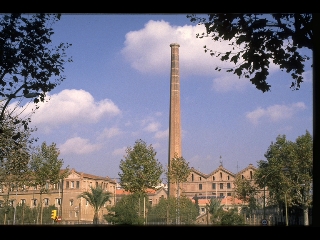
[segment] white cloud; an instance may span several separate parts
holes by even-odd
[[[286,119],[290,119],[297,112],[306,108],[305,104],[303,102],[299,102],[289,105],[274,105],[264,109],[260,107],[253,111],[246,114],[246,118],[250,121],[255,124],[259,123],[260,119],[266,119],[272,122],[275,122],[280,121]]]
[[[170,46],[171,42],[180,44],[179,53],[180,73],[188,75],[205,76],[210,76],[215,77],[213,84],[213,89],[217,91],[227,91],[234,90],[241,91],[250,84],[249,79],[241,78],[232,73],[226,72],[226,70],[236,66],[228,61],[221,61],[220,57],[210,56],[209,52],[204,52],[204,46],[205,46],[217,53],[224,53],[228,51],[235,52],[229,44],[233,41],[213,41],[211,37],[200,38],[196,38],[196,34],[205,32],[205,27],[202,25],[196,25],[172,26],[169,22],[163,21],[159,21],[149,20],[142,29],[135,31],[131,31],[126,34],[125,46],[122,50],[123,55],[133,68],[142,73],[155,74],[160,73],[164,74],[167,73],[171,63]],[[271,75],[274,71],[279,71],[279,67],[270,61],[270,65],[268,69]],[[214,70],[217,66],[223,69],[220,71]]]
[[[83,154],[87,154],[98,150],[101,149],[102,146],[99,144],[91,144],[88,139],[84,139],[79,137],[75,137],[70,139],[69,139],[59,147],[60,150],[62,154],[79,154],[79,155]]]
[[[115,149],[112,153],[113,156],[121,156],[121,157],[125,155],[126,153],[126,151],[127,147],[122,147],[124,148]]]
[[[163,131],[158,131],[156,132],[154,137],[158,139],[161,139],[168,138],[169,134],[169,129],[167,129]]]
[[[148,123],[148,124],[143,130],[147,131],[148,132],[154,132],[158,131],[159,127],[160,129],[161,124],[158,122],[150,122],[152,123]]]
[[[37,127],[42,126],[48,130],[52,128],[62,124],[75,123],[97,123],[101,118],[106,117],[112,117],[117,115],[121,113],[119,109],[112,101],[108,99],[104,99],[100,101],[96,102],[91,94],[83,90],[70,89],[66,89],[57,94],[49,95],[49,100],[43,103],[39,103],[40,108],[36,110],[35,114],[32,117],[32,124],[35,124]],[[32,111],[29,107],[27,112]]]
[[[213,89],[218,92],[226,92],[231,90],[235,90],[240,91],[246,89],[244,88],[250,84],[250,82],[249,80],[244,78],[239,78],[238,76],[228,73],[230,74],[221,77],[215,78],[213,81]]]
[[[312,80],[313,74],[311,70],[307,71],[305,71],[302,75],[304,79],[302,80],[305,82],[312,82]]]
[[[111,128],[104,128],[102,132],[99,134],[98,139],[103,139],[107,138],[108,139],[121,134],[122,132],[119,128],[113,127]]]
[[[179,52],[180,68],[183,73],[198,75],[211,75],[217,72],[213,69],[217,64],[222,67],[233,66],[233,64],[221,62],[220,60],[215,57],[211,57],[209,53],[205,53],[203,47],[205,45],[210,45],[214,50],[224,52],[229,49],[228,42],[214,42],[209,38],[200,39],[196,38],[196,34],[205,30],[203,26],[198,25],[194,26],[190,25],[180,26],[171,26],[170,23],[163,21],[155,21],[151,20],[147,23],[146,23],[144,28],[137,31],[131,31],[126,34],[125,46],[122,50],[122,53],[133,68],[143,73],[167,73],[171,63],[170,56],[171,51],[170,46],[171,43],[177,43],[180,45]]]

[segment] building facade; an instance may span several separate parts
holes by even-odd
[[[252,164],[248,164],[250,165],[244,169],[236,174],[226,169],[221,165],[215,170],[208,174],[205,174],[193,168],[192,167],[187,182],[181,183],[181,188],[182,194],[192,198],[196,195],[200,198],[208,199],[214,197],[219,197],[234,196],[234,181],[237,175],[241,175],[242,178],[253,179],[253,175],[256,169]]]
[[[116,188],[116,182],[108,177],[102,177],[76,171],[75,169],[71,169],[68,176],[59,183],[58,184],[48,185],[49,192],[42,194],[42,207],[45,208],[54,205],[55,209],[57,213],[59,220],[58,224],[92,224],[94,214],[92,206],[83,198],[77,198],[80,194],[86,191],[90,191],[90,187],[94,187],[101,186],[104,191],[112,192],[111,202],[107,202],[105,206],[99,211],[99,222],[104,223],[103,215],[107,213],[107,205],[111,206],[115,204]],[[9,189],[9,202],[13,202],[26,205],[32,208],[38,208],[40,201],[40,190],[35,187],[13,189]],[[8,196],[8,189],[1,188],[0,195],[0,199],[4,199],[5,196]],[[39,219],[35,219],[33,223],[38,223]]]

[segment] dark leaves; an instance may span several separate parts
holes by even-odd
[[[208,18],[200,18],[193,14],[187,16],[191,22],[205,25],[206,30],[206,34],[196,36],[200,38],[207,37],[211,37],[213,41],[236,41],[231,43],[234,52],[227,51],[223,53],[215,53],[205,45],[205,52],[209,52],[211,56],[220,57],[221,61],[229,61],[235,64],[234,70],[227,69],[226,72],[232,72],[240,77],[250,78],[250,80],[257,88],[263,92],[270,91],[271,85],[267,83],[268,70],[270,61],[278,65],[282,69],[291,74],[292,78],[296,80],[292,82],[291,88],[295,90],[299,89],[303,79],[302,73],[304,72],[305,61],[309,59],[309,56],[302,56],[299,51],[302,47],[313,50],[312,39],[313,35],[312,22],[312,14],[239,14],[219,13],[217,14],[208,14]],[[240,58],[244,60],[241,65],[237,65]],[[221,71],[218,66],[216,70]]]

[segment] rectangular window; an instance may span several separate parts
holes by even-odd
[[[69,181],[66,181],[66,188],[69,189]]]
[[[44,198],[44,205],[47,206],[49,205],[49,199],[48,198]]]
[[[74,181],[71,181],[71,188],[72,188],[76,187],[74,185]]]
[[[216,189],[216,183],[212,183],[212,189]]]
[[[223,183],[220,183],[220,189],[223,189]]]
[[[32,206],[35,207],[37,206],[37,199],[32,199]]]
[[[80,187],[80,182],[78,181],[76,181],[76,188],[79,189]]]
[[[231,196],[231,193],[227,193],[227,196]]]
[[[225,195],[222,193],[220,193],[220,197],[223,197]]]
[[[58,205],[61,205],[61,198],[56,198],[55,202],[57,206]]]
[[[74,202],[72,198],[70,201],[70,206],[73,206]]]
[[[230,189],[231,187],[231,183],[227,183],[227,189]]]
[[[21,205],[25,205],[26,203],[26,199],[21,199],[20,201]]]
[[[199,184],[199,190],[202,190],[202,184]]]

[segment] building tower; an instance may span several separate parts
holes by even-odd
[[[181,128],[180,105],[180,86],[179,63],[179,49],[180,45],[176,43],[170,44],[171,50],[171,64],[170,87],[170,102],[169,125],[169,146],[168,167],[175,156],[176,153],[180,157],[182,156],[181,143]],[[177,187],[175,183],[171,183],[169,178],[168,181],[168,196],[176,196]]]

